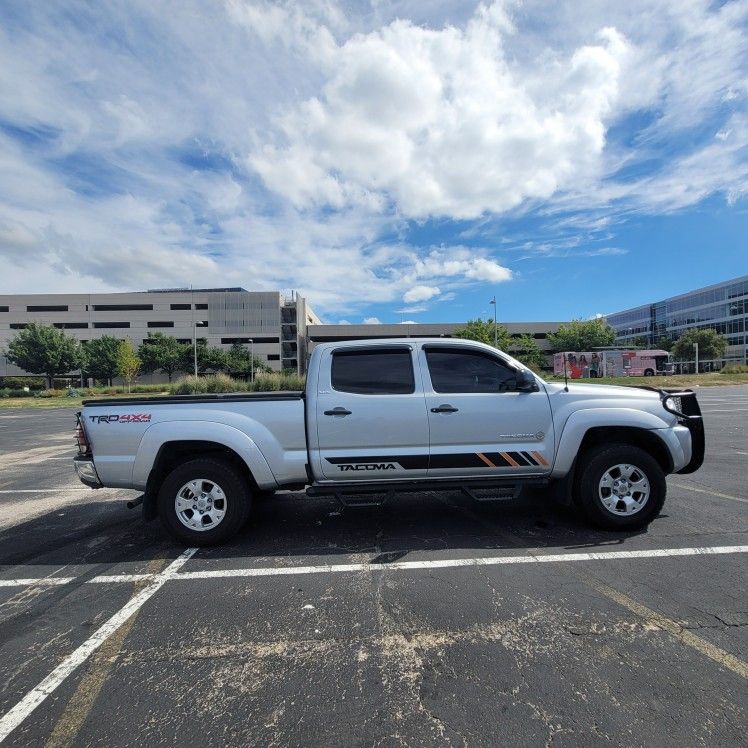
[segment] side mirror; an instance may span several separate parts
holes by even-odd
[[[535,378],[530,371],[523,369],[517,371],[516,378],[516,391],[521,392],[535,392],[540,391]]]

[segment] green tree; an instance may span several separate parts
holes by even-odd
[[[649,343],[648,339],[645,335],[641,335],[634,338],[633,343],[634,348],[647,348]]]
[[[129,393],[133,381],[138,375],[141,365],[141,361],[131,341],[128,339],[119,341],[117,352],[117,372],[127,383]]]
[[[557,351],[588,351],[594,348],[614,345],[615,332],[602,317],[590,320],[583,320],[577,319],[565,324],[560,325],[559,330],[548,335],[548,339],[553,349]]]
[[[674,344],[672,339],[666,336],[660,338],[657,342],[656,347],[659,349],[664,350],[669,352],[673,350],[672,349]]]
[[[209,346],[206,341],[197,341],[197,366],[198,372],[202,374],[210,372],[211,373],[224,372],[228,370],[227,353],[222,348],[215,346]],[[186,356],[181,367],[183,371],[191,371],[194,366],[194,357],[195,353],[191,344],[186,352]]]
[[[694,344],[698,344],[699,350],[699,360],[721,359],[724,354],[727,344],[727,339],[711,328],[687,330],[673,345],[672,352],[677,360],[686,361],[695,361],[695,351]]]
[[[480,319],[468,321],[464,328],[460,328],[453,333],[453,337],[464,339],[473,340],[494,346],[494,325],[493,321],[484,321]],[[502,325],[496,325],[496,331],[497,345],[498,349],[508,352],[513,343],[512,338],[507,329]]]
[[[28,372],[35,374],[42,374],[46,377],[48,387],[52,387],[52,381],[55,376],[65,374],[79,367],[81,360],[81,346],[77,340],[66,334],[62,330],[49,325],[31,322],[10,341],[6,353],[8,360]]]
[[[117,356],[120,340],[112,336],[104,336],[89,341],[84,348],[84,365],[86,374],[105,384],[111,384],[112,378],[118,374]]]
[[[256,374],[262,372],[269,372],[273,370],[266,363],[255,356],[253,365],[252,358],[248,346],[238,343],[234,343],[225,355],[227,371],[234,376],[249,377],[252,371]]]
[[[192,351],[191,344],[178,342],[176,338],[159,333],[148,333],[148,337],[139,346],[138,355],[142,363],[142,372],[147,373],[152,373],[156,371],[164,371],[170,383],[175,372],[181,371],[191,371],[191,366],[187,364]]]
[[[517,359],[527,366],[537,371],[541,370],[545,363],[545,355],[537,342],[531,334],[523,334],[512,340],[509,351],[513,357]]]

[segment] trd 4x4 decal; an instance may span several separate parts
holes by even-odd
[[[136,414],[108,415],[96,415],[88,416],[93,423],[135,423],[150,422],[151,418],[151,413],[134,413]]]

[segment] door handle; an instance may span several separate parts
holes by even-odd
[[[457,412],[458,409],[448,404],[443,404],[437,407],[431,408],[431,413],[450,413]]]
[[[339,406],[331,410],[324,411],[324,415],[331,416],[346,416],[351,414],[351,411]]]

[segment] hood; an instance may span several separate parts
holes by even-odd
[[[569,383],[569,392],[587,397],[595,397],[608,398],[612,397],[621,398],[643,399],[660,400],[660,393],[634,386],[608,385]]]

